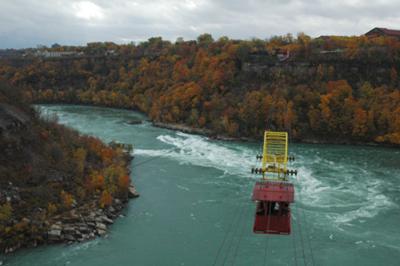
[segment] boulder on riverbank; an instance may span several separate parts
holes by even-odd
[[[137,192],[135,187],[131,185],[130,187],[129,185],[128,192],[128,197],[131,198],[136,198],[140,196],[138,192]]]
[[[93,203],[74,209],[62,215],[56,217],[51,221],[47,232],[44,237],[47,243],[69,243],[80,242],[93,239],[99,236],[103,236],[107,234],[108,226],[113,224],[115,219],[119,217],[126,203],[118,199],[114,199],[112,205],[103,209],[100,208],[96,210],[93,209]]]

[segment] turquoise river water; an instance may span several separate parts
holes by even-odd
[[[122,217],[111,226],[108,235],[88,242],[69,245],[56,245],[22,250],[10,255],[1,257],[2,265],[39,266],[65,265],[78,266],[161,265],[371,265],[400,265],[400,151],[396,149],[354,146],[290,144],[290,152],[297,158],[292,167],[298,169],[299,175],[292,179],[296,189],[295,202],[292,206],[292,234],[288,236],[254,235],[252,229],[255,206],[250,200],[252,188],[257,177],[250,174],[250,168],[256,165],[255,155],[260,151],[260,143],[227,142],[212,140],[202,136],[192,135],[154,127],[148,122],[138,125],[129,125],[128,121],[137,117],[145,119],[143,115],[131,111],[81,106],[48,105],[40,107],[44,115],[56,113],[60,122],[83,133],[96,136],[107,142],[114,140],[134,144],[134,158],[131,177],[141,195],[139,199],[131,200]]]

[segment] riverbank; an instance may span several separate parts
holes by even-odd
[[[55,216],[44,222],[36,220],[31,220],[25,217],[24,221],[26,226],[39,225],[37,234],[31,235],[32,237],[24,240],[24,243],[19,243],[13,246],[6,247],[3,251],[6,254],[11,253],[23,247],[36,247],[39,245],[62,243],[71,244],[77,242],[81,242],[96,238],[97,237],[106,235],[109,226],[113,224],[116,219],[123,216],[121,213],[129,200],[114,199],[112,205],[104,209],[96,207],[98,205],[96,199],[87,204],[70,210],[62,214]],[[138,197],[138,193],[133,193],[130,198]],[[133,185],[131,190],[134,190]]]
[[[225,135],[217,134],[211,130],[208,129],[198,128],[191,127],[183,124],[165,123],[153,121],[152,125],[156,127],[169,129],[183,132],[185,133],[201,135],[206,136],[212,139],[228,141],[239,141],[254,142],[258,141],[256,139],[244,137],[230,137]]]
[[[258,138],[248,137],[236,137],[228,136],[223,134],[219,134],[209,129],[192,127],[184,124],[178,123],[168,123],[157,121],[153,121],[147,118],[147,121],[151,122],[154,127],[162,128],[179,131],[190,134],[195,134],[205,136],[215,140],[230,141],[257,142],[262,142],[262,137]],[[291,141],[295,143],[314,144],[342,145],[366,146],[375,147],[396,148],[400,148],[400,145],[396,144],[384,142],[381,143],[368,141],[358,141],[341,138],[335,139],[323,139],[315,137],[309,137],[301,139],[291,139]],[[61,101],[52,103],[48,102],[36,102],[35,104],[53,105],[54,104],[70,105],[99,107],[133,111],[141,114],[147,116],[145,112],[141,111],[136,108],[130,108],[115,106],[97,104],[85,103],[65,103]]]
[[[70,244],[78,242],[82,242],[106,235],[110,225],[112,225],[116,219],[123,217],[123,212],[130,199],[139,197],[139,194],[133,184],[130,184],[126,193],[119,197],[115,197],[110,205],[102,208],[99,204],[100,196],[97,195],[93,197],[84,204],[79,207],[75,202],[71,209],[62,213],[47,218],[43,220],[42,217],[32,218],[23,218],[19,224],[24,237],[12,245],[4,247],[2,252],[6,254],[12,253],[21,248],[32,248],[40,245],[59,244],[63,243]],[[129,163],[133,158],[127,155],[126,157]],[[20,189],[14,186],[13,190],[17,191]],[[29,228],[30,232],[23,232]]]
[[[130,167],[133,157],[129,149],[131,145],[107,145],[99,139],[82,133],[58,123],[56,119],[42,116],[26,103],[20,101],[21,96],[12,94],[13,89],[0,83],[0,145],[1,149],[0,160],[0,253],[10,253],[21,248],[30,247],[46,244],[80,242],[106,234],[108,226],[120,215],[129,199],[139,196],[130,179]]]
[[[52,219],[47,232],[47,239],[46,243],[64,243],[71,244],[75,242],[81,242],[92,239],[97,237],[106,235],[108,226],[112,225],[117,218],[123,217],[122,212],[127,204],[129,199],[139,197],[134,186],[130,184],[128,198],[118,199],[119,198],[113,199],[112,205],[106,208],[101,208],[97,207],[98,199],[95,199],[91,202],[83,206],[71,210],[66,213],[57,216]]]
[[[168,123],[156,122],[152,122],[152,125],[156,127],[179,131],[190,134],[202,135],[211,138],[209,139],[228,141],[258,142],[262,142],[262,136],[258,139],[247,137],[232,137],[224,135],[217,134],[211,130],[199,128],[196,128],[181,124]],[[325,140],[314,138],[306,138],[304,139],[298,139],[290,140],[296,143],[312,144],[335,145],[343,145],[366,146],[374,147],[399,148],[400,145],[384,143],[368,142],[353,141],[344,139],[335,139]]]

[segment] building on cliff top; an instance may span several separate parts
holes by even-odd
[[[382,28],[376,27],[366,33],[365,36],[370,37],[378,37],[382,36],[399,38],[400,40],[400,30],[396,30],[392,29]]]

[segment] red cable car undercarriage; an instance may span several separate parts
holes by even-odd
[[[261,181],[256,183],[253,192],[252,200],[257,202],[255,218],[253,229],[253,233],[270,234],[290,234],[291,230],[291,220],[290,203],[294,203],[294,189],[293,184],[287,182],[267,181]]]

